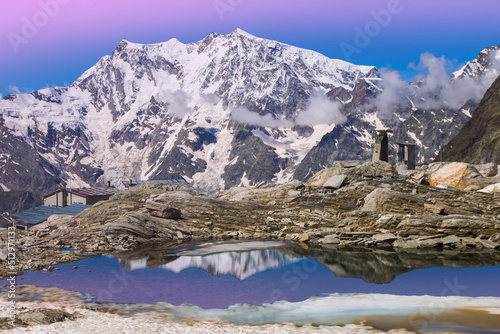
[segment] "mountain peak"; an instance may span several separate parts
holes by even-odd
[[[234,31],[229,34],[229,35],[234,34],[246,37],[252,39],[259,38],[239,28],[236,28]]]

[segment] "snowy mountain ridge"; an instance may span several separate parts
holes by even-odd
[[[376,77],[374,67],[357,66],[338,60],[332,60],[315,52],[254,37],[237,29],[228,35],[211,34],[198,43],[183,44],[174,39],[164,43],[143,45],[122,41],[111,56],[105,56],[67,88],[46,88],[31,94],[20,94],[4,98],[0,105],[4,126],[14,135],[23,139],[49,164],[61,169],[60,181],[64,183],[83,186],[110,179],[117,186],[121,179],[143,179],[157,176],[163,172],[179,172],[199,186],[209,191],[218,191],[224,188],[226,182],[221,177],[225,167],[235,159],[229,157],[238,121],[249,124],[269,121],[291,125],[307,105],[307,98],[316,90],[323,92],[333,89],[351,90],[362,77]],[[298,161],[332,126],[314,125],[312,138],[301,136],[289,129],[284,132],[276,146],[283,146],[282,142],[294,142],[290,150],[280,150],[284,156]],[[189,130],[194,126],[209,141],[190,147],[200,136]],[[176,146],[175,158],[182,164],[165,166],[164,159],[175,159],[168,156]],[[90,175],[79,175],[78,166],[84,165],[95,171]],[[49,145],[43,138],[56,132],[54,145]],[[78,138],[67,136],[68,129],[79,132]],[[2,180],[4,191],[12,187]],[[270,135],[257,132],[264,139]],[[231,115],[239,107],[236,118]]]
[[[2,168],[0,187],[3,191],[18,189],[44,193],[58,184],[75,187],[102,184],[109,181],[118,186],[123,179],[163,179],[174,173],[180,173],[197,188],[207,193],[216,193],[233,186],[250,186],[270,182],[283,182],[292,178],[305,179],[319,169],[333,165],[334,160],[368,158],[373,138],[371,132],[374,128],[387,127],[395,129],[395,139],[412,140],[422,146],[422,159],[435,155],[435,142],[450,139],[469,118],[473,105],[457,110],[425,110],[415,107],[414,86],[390,116],[381,115],[376,108],[366,108],[376,97],[387,90],[377,69],[372,66],[360,66],[329,58],[316,52],[257,37],[238,29],[226,35],[211,33],[199,42],[184,44],[175,39],[156,44],[136,44],[123,39],[111,55],[103,57],[68,87],[45,88],[30,94],[7,95],[0,102],[0,164]],[[484,61],[472,71],[463,70],[461,76],[482,76],[492,65]],[[474,68],[474,61],[464,67]]]

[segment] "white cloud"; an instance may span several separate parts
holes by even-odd
[[[169,92],[167,91],[163,93],[160,99],[166,101],[168,101],[169,105],[168,110],[176,116],[180,117],[184,117],[186,115],[190,114],[193,110],[188,105],[189,99],[186,93],[182,90],[178,90],[174,92]]]
[[[409,66],[422,72],[413,79],[419,82],[419,88],[415,89],[413,97],[417,108],[428,109],[446,108],[451,109],[459,109],[468,101],[479,102],[487,90],[500,73],[500,51],[495,51],[490,54],[492,64],[491,69],[480,78],[470,78],[468,77],[453,79],[448,75],[451,69],[452,62],[442,57],[436,57],[429,53],[422,54],[418,65],[410,64]],[[380,87],[384,90],[370,101],[369,105],[364,107],[364,109],[375,107],[382,116],[391,116],[399,104],[407,104],[407,96],[411,95],[409,89],[409,83],[402,80],[399,72],[385,69],[381,69],[381,78]]]
[[[19,87],[11,85],[9,85],[7,89],[7,91],[11,94],[21,94],[21,92],[19,88]]]
[[[471,100],[478,103],[488,88],[489,88],[498,75],[500,68],[500,62],[496,57],[498,51],[491,53],[492,67],[482,78],[473,78],[467,77],[451,80],[447,74],[447,68],[449,63],[444,57],[438,58],[430,54],[422,54],[420,64],[418,66],[429,73],[423,82],[419,95],[427,100],[421,107],[436,108],[442,107],[445,108],[458,109],[464,105],[467,101]]]
[[[220,97],[213,93],[200,93],[200,96],[203,102],[208,104],[215,105],[221,101]]]
[[[384,117],[387,117],[392,115],[397,105],[407,101],[408,83],[401,79],[400,72],[383,69],[380,72],[382,81],[380,85],[383,91],[374,98],[371,102],[378,110],[378,114]]]
[[[275,119],[271,114],[261,115],[255,112],[253,112],[244,107],[238,107],[233,110],[231,114],[231,118],[235,121],[240,123],[265,127],[279,128],[280,127],[293,127],[293,122],[289,120],[285,119]]]
[[[319,93],[314,93],[311,97],[307,108],[299,113],[295,121],[296,124],[301,125],[335,124],[340,124],[346,122],[346,117],[341,112],[341,103],[337,101],[331,101],[326,96]]]
[[[238,107],[233,110],[230,117],[236,122],[264,127],[280,128],[290,128],[296,125],[306,125],[329,124],[335,123],[336,124],[344,123],[346,121],[346,117],[342,115],[340,102],[336,102],[331,101],[325,96],[315,92],[311,97],[307,108],[299,113],[295,120],[285,119],[275,119],[272,114],[260,115],[258,113],[250,111],[244,107]]]

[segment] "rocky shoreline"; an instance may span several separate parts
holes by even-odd
[[[219,195],[211,196],[199,194],[192,190],[152,182],[120,192],[107,201],[100,202],[75,217],[53,216],[48,222],[17,233],[16,240],[18,251],[18,271],[37,270],[99,254],[125,254],[144,249],[169,249],[187,247],[192,243],[227,240],[289,240],[307,247],[320,247],[332,249],[449,250],[464,252],[487,250],[497,252],[500,247],[500,193],[473,191],[499,182],[496,170],[482,170],[466,164],[460,164],[461,174],[436,186],[428,185],[437,179],[443,168],[458,167],[451,164],[434,164],[416,171],[398,173],[394,167],[384,162],[342,162],[332,168],[319,172],[305,183],[294,181],[288,183],[251,188],[233,188]],[[6,277],[7,266],[2,264],[0,276]]]

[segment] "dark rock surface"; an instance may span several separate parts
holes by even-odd
[[[264,144],[261,139],[254,135],[248,130],[240,130],[235,136],[232,143],[232,149],[229,158],[231,160],[236,159],[236,162],[225,167],[222,176],[225,182],[225,189],[235,186],[241,186],[241,180],[244,175],[249,180],[251,185],[263,184],[273,179],[274,175],[287,166],[290,162],[286,159],[280,158],[275,151],[275,150]]]
[[[0,213],[6,212],[10,213],[14,213],[22,211],[33,207],[34,206],[38,206],[43,204],[42,197],[27,191],[10,191],[4,192],[0,191]]]
[[[460,131],[443,149],[443,158],[447,161],[464,161],[472,163],[488,163],[493,162],[500,165],[500,76],[487,91],[471,118]]]

